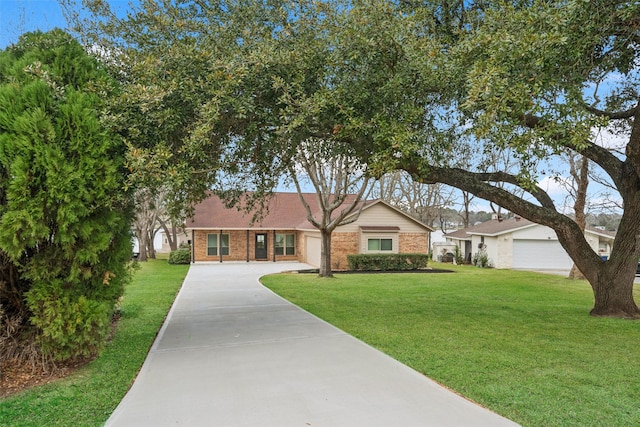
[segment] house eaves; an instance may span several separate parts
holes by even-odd
[[[591,227],[586,227],[585,232],[600,237],[602,237],[609,240],[615,240],[616,234],[616,232],[607,231],[605,230],[601,230]]]
[[[526,229],[539,225],[539,224],[532,223],[518,227],[510,228],[506,228],[501,230],[495,231],[489,231],[485,232],[479,231],[466,231],[470,235],[475,235],[489,237],[496,237],[505,234],[507,234]]]
[[[444,235],[448,238],[460,240],[469,240],[474,235],[492,237],[498,236],[536,226],[537,224],[522,218],[510,218],[512,219],[500,220],[491,220],[460,230]]]
[[[466,229],[461,229],[463,230],[457,230],[457,231],[445,234],[444,237],[448,238],[448,239],[464,241],[469,241],[471,240],[471,236],[467,233]]]

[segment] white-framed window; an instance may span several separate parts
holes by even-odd
[[[229,234],[207,234],[207,256],[229,255]]]
[[[295,234],[282,233],[280,234],[276,234],[275,241],[275,255],[295,255]]]
[[[389,238],[367,238],[367,250],[370,252],[385,252],[389,251],[389,252],[393,251],[393,239]]]

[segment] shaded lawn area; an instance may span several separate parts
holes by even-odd
[[[593,303],[591,289],[586,281],[571,281],[559,276],[454,265],[452,274],[339,274],[333,279],[323,279],[311,274],[283,274],[263,277],[263,283],[281,296],[463,395],[525,426],[621,426],[640,425],[640,321],[594,318],[588,315]],[[636,285],[635,298],[640,302],[640,285]]]
[[[170,265],[165,261],[152,260],[140,264],[141,268],[135,274],[133,281],[126,289],[122,307],[122,314],[113,339],[98,358],[66,378],[46,385],[36,387],[0,401],[0,425],[13,426],[98,426],[103,425],[125,394],[135,378],[162,323],[188,271],[188,265]]]

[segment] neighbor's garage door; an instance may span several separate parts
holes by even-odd
[[[513,259],[512,268],[519,269],[570,269],[572,265],[572,261],[558,241],[551,240],[547,241],[541,240],[514,240],[513,251]]]
[[[309,236],[305,236],[305,248],[306,254],[305,258],[307,263],[313,266],[318,267],[320,266],[321,254],[321,240],[319,237]]]

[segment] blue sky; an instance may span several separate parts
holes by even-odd
[[[67,25],[61,8],[56,0],[0,0],[0,50],[16,42],[21,34],[30,31],[39,30],[46,31],[57,27],[66,29]]]
[[[3,49],[17,41],[20,35],[26,32],[38,30],[47,31],[57,27],[64,29],[68,28],[62,9],[57,0],[0,0],[0,49]],[[114,5],[117,9],[121,10],[127,7],[131,0],[107,0],[110,4]]]

